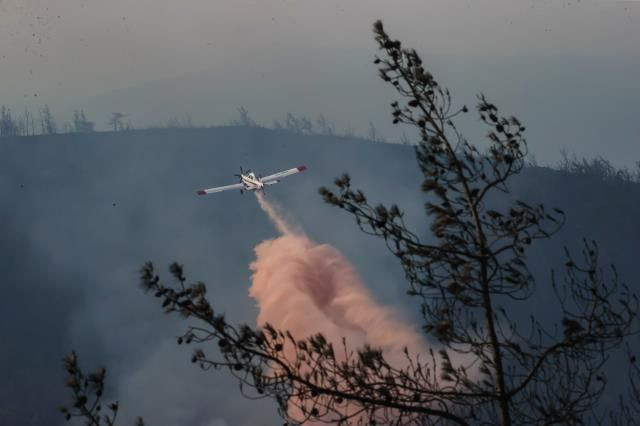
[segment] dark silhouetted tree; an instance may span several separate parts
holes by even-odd
[[[114,132],[119,131],[125,130],[125,126],[124,119],[126,116],[126,114],[118,112],[113,112],[111,116],[107,122],[108,126],[112,128]]]
[[[312,121],[306,117],[304,116],[300,116],[298,120],[299,125],[300,129],[303,134],[312,134],[314,130]]]
[[[66,387],[72,392],[72,406],[68,407],[64,406],[60,408],[67,421],[73,418],[82,418],[87,426],[102,426],[100,425],[112,426],[116,424],[116,420],[119,409],[119,405],[117,401],[110,404],[103,411],[102,400],[105,388],[106,368],[100,368],[89,374],[85,375],[78,364],[78,358],[75,352],[72,352],[63,359],[63,366],[67,375],[65,382]],[[144,426],[143,420],[139,417],[134,424],[137,426]]]
[[[18,127],[16,122],[12,116],[11,110],[3,105],[0,108],[0,136],[18,136]]]
[[[285,131],[298,134],[308,134],[306,135],[314,134],[314,125],[312,121],[306,117],[302,115],[297,117],[291,113],[287,113],[283,126],[278,120],[274,120],[273,126],[274,130]]]
[[[376,142],[385,142],[385,141],[384,137],[380,134],[375,126],[372,122],[369,122],[368,134],[367,136],[369,140]]]
[[[327,119],[324,115],[320,115],[317,120],[316,122],[319,134],[324,135],[331,136],[335,135],[336,131],[335,130],[335,125]]]
[[[45,135],[49,135],[57,133],[57,125],[55,120],[48,105],[45,105],[40,111],[40,119],[41,133]]]
[[[23,113],[23,120],[25,127],[25,132],[22,134],[27,136],[30,135],[35,135],[37,130],[36,127],[36,121],[33,114],[30,109],[26,108],[25,109]]]
[[[243,105],[237,109],[238,115],[238,119],[231,121],[231,125],[239,126],[254,127],[258,126],[254,119],[250,115],[247,109]]]
[[[259,329],[232,326],[208,303],[205,283],[188,284],[181,265],[173,263],[169,270],[176,283],[165,285],[149,262],[141,270],[141,286],[160,300],[164,311],[197,321],[178,340],[178,344],[198,344],[191,360],[205,370],[225,368],[247,388],[252,388],[257,396],[274,398],[284,419],[296,423],[312,420],[339,423],[440,425],[445,424],[583,424],[608,411],[598,403],[608,386],[603,370],[611,350],[620,346],[630,334],[637,332],[638,299],[614,275],[600,269],[598,247],[594,242],[585,242],[582,255],[577,258],[567,251],[562,278],[553,274],[546,285],[556,296],[558,319],[533,317],[523,324],[512,320],[528,310],[537,285],[527,266],[526,251],[537,240],[548,239],[564,224],[563,212],[517,201],[502,211],[492,206],[491,197],[508,191],[508,180],[523,169],[527,148],[523,125],[514,117],[505,117],[485,97],[480,95],[476,112],[488,131],[489,149],[482,153],[462,136],[455,122],[468,111],[466,107],[454,108],[449,94],[424,67],[416,51],[402,48],[401,42],[390,38],[378,21],[373,27],[382,55],[375,60],[383,80],[392,84],[403,100],[392,103],[394,123],[408,124],[419,131],[420,141],[416,148],[417,163],[424,177],[421,188],[428,200],[425,205],[432,235],[422,237],[408,229],[398,206],[371,205],[363,192],[353,188],[348,174],[336,179],[337,190],[319,189],[325,201],[351,214],[364,232],[382,238],[405,271],[410,293],[421,302],[422,328],[438,350],[424,354],[406,352],[402,366],[389,362],[381,350],[370,347],[352,348],[347,341],[333,343],[322,336],[295,336],[266,324]]]
[[[88,120],[83,110],[74,110],[73,123],[73,131],[79,133],[89,133],[94,131],[95,125],[93,122]]]
[[[35,124],[33,121],[33,115],[26,107],[22,115],[18,117],[15,121],[17,130],[17,135],[22,136],[27,136],[35,134]]]
[[[302,128],[299,119],[292,114],[291,113],[287,113],[285,120],[285,126],[286,130],[295,133],[303,133]]]

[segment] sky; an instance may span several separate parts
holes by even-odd
[[[393,92],[380,81],[371,61],[376,52],[370,25],[381,18],[390,34],[417,49],[457,97],[460,103],[474,103],[476,93],[483,92],[518,115],[531,129],[530,135],[537,140],[532,149],[537,159],[552,164],[562,146],[581,156],[604,156],[618,165],[632,166],[640,156],[637,148],[640,129],[633,121],[639,112],[640,82],[640,2],[608,0],[486,0],[405,0],[392,2],[379,0],[231,0],[133,0],[56,0],[0,0],[0,102],[17,111],[49,104],[59,122],[70,119],[73,109],[83,108],[99,128],[105,128],[108,115],[115,110],[125,113],[137,128],[188,117],[198,124],[223,124],[235,118],[237,108],[244,105],[258,122],[267,125],[291,112],[313,118],[323,114],[337,125],[365,136],[370,121],[390,140],[398,140],[401,131],[391,126],[388,105]]]

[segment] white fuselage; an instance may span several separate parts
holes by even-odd
[[[212,194],[224,191],[238,189],[242,192],[247,191],[259,191],[264,192],[266,186],[278,184],[282,178],[301,172],[307,169],[306,166],[300,166],[298,167],[281,171],[264,177],[257,175],[253,172],[249,171],[245,172],[241,169],[239,174],[234,175],[239,178],[240,182],[234,184],[204,189],[197,191],[197,195],[203,195]]]
[[[240,179],[246,190],[251,191],[260,190],[264,190],[265,185],[260,178],[256,176],[253,172],[248,173],[240,175]]]

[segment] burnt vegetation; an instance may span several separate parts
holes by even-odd
[[[609,385],[604,370],[611,353],[637,332],[638,298],[617,276],[614,268],[601,268],[597,243],[586,240],[579,257],[567,251],[563,270],[543,282],[535,280],[527,266],[527,249],[538,240],[550,239],[562,226],[566,218],[562,211],[516,201],[506,209],[493,209],[490,200],[494,194],[508,192],[509,179],[523,169],[527,152],[524,126],[516,117],[502,115],[496,105],[480,95],[476,111],[488,131],[489,149],[483,153],[463,137],[455,122],[470,112],[467,107],[454,108],[450,94],[424,67],[418,54],[387,35],[381,22],[374,23],[374,35],[382,53],[375,60],[383,80],[393,85],[402,99],[391,104],[394,123],[416,127],[421,139],[416,149],[417,163],[424,177],[421,188],[426,195],[425,212],[431,223],[431,236],[421,236],[408,229],[399,206],[372,205],[364,193],[353,187],[348,174],[336,179],[334,189],[320,188],[323,200],[351,214],[362,231],[382,239],[405,270],[409,293],[419,300],[424,331],[434,349],[421,355],[405,351],[403,360],[388,361],[382,351],[373,347],[350,348],[348,341],[331,342],[321,335],[295,336],[266,324],[260,328],[230,325],[209,303],[205,283],[188,284],[183,267],[175,262],[169,269],[174,283],[165,285],[150,262],[141,269],[141,285],[149,294],[157,297],[166,313],[194,321],[176,343],[197,346],[190,360],[204,370],[226,369],[237,378],[246,396],[274,398],[280,414],[287,423],[321,422],[351,424],[501,424],[570,424],[631,423],[638,412],[639,369],[629,349],[630,389],[616,408],[602,406],[602,398]],[[105,371],[83,378],[72,355],[65,363],[76,408],[64,412],[67,417],[84,416],[89,424],[101,424],[98,412]],[[515,312],[529,311],[528,304],[539,288],[553,289],[557,322],[531,316],[529,321],[514,322]],[[117,405],[111,416],[104,417],[105,424],[114,424]]]

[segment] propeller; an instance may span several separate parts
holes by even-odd
[[[242,176],[246,173],[250,173],[250,170],[244,171],[241,165],[240,168],[240,174],[235,174],[234,176],[238,177],[239,181],[244,184],[244,182]],[[244,188],[241,188],[240,191],[241,194],[244,194],[245,191]]]

